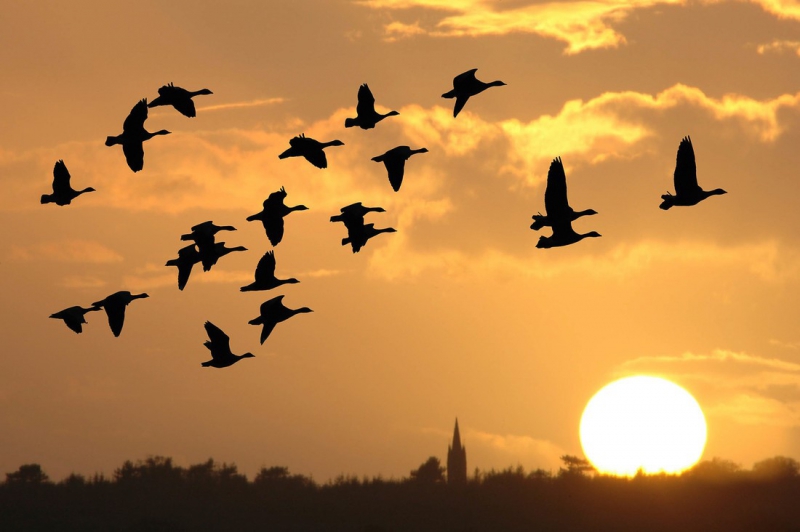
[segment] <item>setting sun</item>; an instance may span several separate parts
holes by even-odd
[[[707,430],[704,415],[697,401],[683,388],[665,379],[648,376],[634,376],[615,381],[607,385],[594,395],[585,408],[580,425],[580,436],[585,455],[594,466],[602,473],[633,476],[641,469],[646,473],[678,473],[689,468],[699,460],[705,446]]]

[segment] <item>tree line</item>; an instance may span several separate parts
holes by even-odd
[[[538,469],[529,472],[520,466],[499,470],[475,471],[465,485],[447,485],[445,471],[437,457],[432,457],[401,479],[367,478],[343,475],[322,484],[278,466],[261,468],[250,481],[235,465],[210,460],[185,467],[177,466],[170,457],[153,456],[136,462],[126,461],[110,478],[98,473],[88,477],[74,473],[55,483],[38,464],[25,464],[6,474],[0,489],[0,531],[74,530],[87,531],[185,531],[237,530],[392,532],[407,531],[482,532],[546,530],[551,531],[608,531],[629,530],[666,531],[743,531],[800,530],[800,462],[780,455],[757,462],[750,470],[718,458],[702,462],[681,475],[639,475],[628,479],[597,474],[585,460],[565,454],[562,467],[555,472]]]

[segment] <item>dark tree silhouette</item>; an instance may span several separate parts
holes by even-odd
[[[432,456],[416,469],[411,471],[410,475],[411,481],[427,484],[432,484],[445,483],[445,469],[441,464],[438,458]]]
[[[49,478],[44,472],[39,464],[34,463],[21,465],[17,471],[12,473],[6,473],[6,484],[13,486],[33,486],[45,484],[50,482]]]

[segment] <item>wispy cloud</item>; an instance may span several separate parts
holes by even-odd
[[[756,49],[757,53],[761,55],[772,53],[777,54],[781,54],[785,52],[790,52],[796,55],[800,56],[800,41],[786,40],[773,40],[772,42],[758,45]]]
[[[123,258],[119,253],[97,242],[78,239],[48,242],[27,246],[12,246],[9,257],[13,260],[29,261],[34,260],[47,260],[59,262],[88,263],[101,264],[122,262]]]
[[[286,101],[286,99],[281,97],[274,97],[272,98],[260,99],[250,100],[252,101],[236,102],[199,107],[198,106],[198,111],[206,112],[223,110],[258,107],[282,103]]]
[[[560,463],[560,457],[567,453],[562,447],[548,440],[543,440],[524,435],[502,434],[495,434],[483,431],[466,429],[463,434],[465,445],[469,444],[473,449],[482,447],[501,455],[506,464],[510,462],[523,463],[529,467],[548,469],[556,468]]]

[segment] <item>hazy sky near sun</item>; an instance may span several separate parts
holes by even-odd
[[[122,461],[160,453],[185,465],[208,459],[233,462],[251,476],[260,466],[283,465],[321,481],[341,473],[402,477],[432,454],[444,460],[455,416],[460,422],[470,471],[516,465],[557,469],[562,453],[581,454],[577,428],[583,408],[594,393],[614,378],[640,373],[668,377],[691,392],[705,411],[710,431],[705,457],[720,456],[746,465],[776,454],[800,457],[800,209],[800,2],[791,0],[707,1],[659,0],[514,1],[462,0],[213,1],[0,3],[0,107],[0,220],[6,229],[1,259],[0,473],[37,461],[56,479],[73,472],[110,474]],[[193,90],[209,87],[215,94],[196,97],[197,118],[187,119],[168,107],[151,108],[146,128],[173,132],[145,143],[145,170],[132,174],[119,147],[104,147],[105,136],[118,134],[132,106],[168,82]],[[539,234],[529,229],[531,215],[544,210],[544,182],[549,164],[556,155],[564,159],[571,206],[600,213],[574,222],[575,230],[603,234],[566,248],[535,249]],[[310,207],[287,218],[285,238],[275,249],[278,276],[302,281],[270,292],[240,293],[269,244],[260,225],[244,221],[281,185],[289,192],[285,203]],[[239,228],[217,239],[250,249],[224,257],[209,274],[195,269],[184,292],[177,291],[176,269],[163,266],[183,245],[178,236],[205,219]],[[671,189],[677,145],[686,134],[694,141],[700,185],[729,191],[691,208],[658,209],[660,195]],[[47,316],[71,305],[88,305],[118,290],[147,291],[151,298],[131,303],[121,336],[114,339],[101,312],[90,314],[82,335]],[[340,245],[346,229],[327,220],[355,200],[387,209],[366,219],[399,232],[374,238],[358,255]],[[257,355],[225,370],[203,369],[206,319],[230,334],[233,352]],[[279,325],[262,347],[257,328],[247,324],[263,301],[283,293],[287,306],[314,309]],[[457,119],[442,94],[452,88],[452,77],[473,67],[481,80],[508,83],[471,99]],[[320,171],[301,159],[278,160],[292,136],[299,134],[346,143],[327,150],[329,168]],[[38,204],[58,159],[65,160],[75,188],[97,188],[66,207]],[[345,129],[361,83],[369,83],[381,111],[400,111],[373,130]],[[392,192],[383,166],[369,159],[399,144],[430,150],[409,160],[401,191]]]

